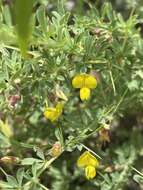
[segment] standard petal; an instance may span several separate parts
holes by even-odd
[[[89,165],[96,167],[100,164],[99,163],[97,159],[88,151],[85,151],[79,158],[77,162],[77,166],[80,167],[85,167]]]
[[[88,165],[88,155],[86,150],[79,158],[77,161],[77,166],[80,167],[84,167]]]
[[[56,111],[56,109],[54,108],[49,108],[44,111],[44,116],[48,119],[53,122],[54,121],[57,119],[56,114],[57,116]]]
[[[86,74],[80,74],[76,76],[75,76],[72,81],[72,84],[74,88],[82,88],[84,85],[85,78]]]
[[[90,75],[86,75],[85,79],[84,83],[85,81],[85,87],[92,89],[96,88],[97,84],[97,82],[96,78]]]
[[[98,167],[99,166],[99,162],[94,155],[89,152],[88,153],[89,165],[91,165],[95,167]]]

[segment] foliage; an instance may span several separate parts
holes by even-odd
[[[135,7],[127,6],[128,13],[124,18],[125,11],[121,14],[116,12],[110,3],[103,2],[81,1],[71,12],[67,10],[67,1],[54,1],[38,0],[28,6],[30,1],[24,1],[29,8],[23,16],[24,5],[17,1],[6,4],[0,1],[0,109],[0,153],[1,160],[0,175],[0,187],[5,190],[11,189],[32,190],[52,189],[53,190],[73,190],[71,189],[79,190],[83,185],[86,190],[98,189],[105,190],[113,190],[130,189],[130,185],[133,181],[137,181],[141,190],[142,181],[135,175],[138,168],[141,170],[141,160],[143,153],[142,131],[143,89],[143,41],[140,30],[137,26],[140,22],[142,18],[141,10],[143,6],[136,5]],[[99,161],[99,165],[96,178],[88,181],[84,176],[84,172],[75,165],[81,153],[85,149],[94,154]],[[94,76],[97,81],[97,85],[96,89],[92,89],[90,98],[86,101],[81,101],[79,95],[79,89],[74,89],[72,85],[73,78],[82,73]],[[63,109],[59,115],[56,105],[63,104]],[[118,11],[117,1],[114,1],[113,6]],[[47,120],[44,116],[45,107],[48,112]],[[57,115],[55,120],[48,118],[53,118],[53,113]],[[140,178],[142,179],[142,171],[140,171]],[[18,14],[13,14],[15,9]],[[88,6],[85,11],[84,5]],[[52,5],[52,10],[48,7]],[[137,168],[135,172],[134,167]]]

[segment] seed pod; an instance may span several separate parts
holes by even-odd
[[[5,156],[1,158],[0,161],[1,162],[5,164],[16,164],[20,162],[20,159],[18,157],[10,156]]]

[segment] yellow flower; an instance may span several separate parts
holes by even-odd
[[[62,103],[58,103],[55,108],[47,107],[46,108],[44,112],[44,116],[52,122],[56,121],[60,116],[62,114],[63,108],[63,104]]]
[[[99,163],[95,156],[92,155],[89,151],[85,151],[79,158],[77,162],[77,166],[80,167],[84,168],[85,170],[85,175],[87,179],[91,179],[95,177],[96,175],[96,168],[98,167]]]
[[[93,166],[90,165],[86,167],[85,170],[85,175],[88,180],[91,179],[93,179],[96,175],[96,168]]]
[[[80,88],[80,97],[82,101],[85,100],[89,99],[90,97],[90,89],[92,89],[96,88],[97,84],[97,80],[95,79],[96,78],[88,74],[82,73],[84,74],[80,74],[74,77],[72,81],[72,84],[74,88]]]
[[[79,158],[77,162],[78,167],[85,167],[89,165],[91,165],[95,167],[98,167],[99,163],[97,159],[88,151],[85,151]]]

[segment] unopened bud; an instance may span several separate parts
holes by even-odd
[[[51,150],[51,156],[54,157],[58,157],[62,152],[62,148],[60,142],[56,142],[53,146]]]

